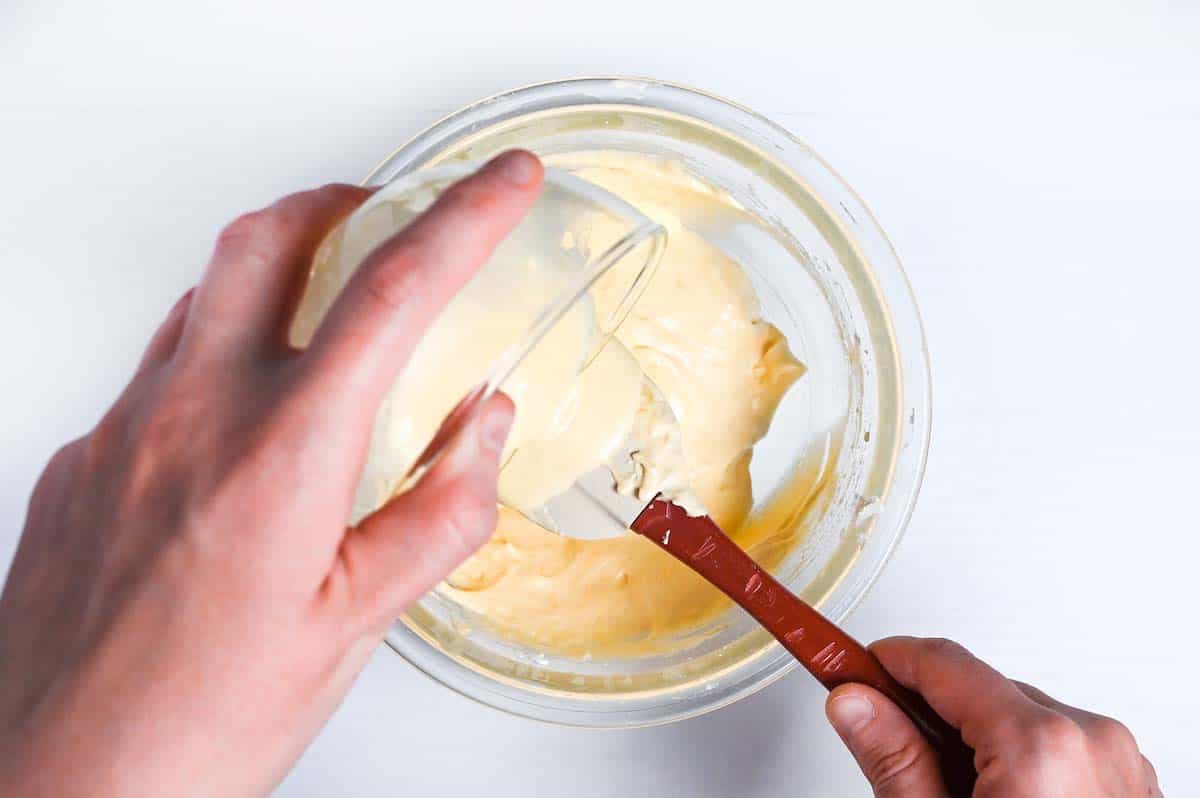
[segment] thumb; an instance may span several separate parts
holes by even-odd
[[[446,452],[420,480],[416,486],[382,506],[349,532],[341,551],[352,592],[370,624],[389,623],[485,543],[495,528],[499,458],[513,418],[514,408],[510,398],[499,393],[492,397],[457,434]]]
[[[946,798],[948,793],[943,783],[935,754],[916,728],[898,708],[876,690],[859,684],[845,684],[832,691],[826,702],[826,716],[856,760],[878,798]]]

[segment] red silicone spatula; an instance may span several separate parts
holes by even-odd
[[[869,685],[887,696],[915,723],[939,756],[945,782],[953,797],[969,798],[976,778],[972,750],[963,742],[958,731],[948,724],[917,694],[898,683],[871,652],[764,571],[707,516],[690,516],[680,507],[658,496],[648,504],[615,492],[612,471],[600,467],[577,481],[569,490],[546,503],[530,518],[565,535],[588,539],[599,539],[627,533],[627,528],[643,536],[713,584],[759,622],[828,690],[850,681]]]
[[[939,756],[944,779],[952,796],[970,797],[976,778],[972,750],[963,742],[959,732],[950,726],[917,694],[896,682],[872,653],[765,572],[706,516],[694,517],[668,501],[655,499],[632,520],[628,528],[647,538],[710,582],[756,619],[828,690],[850,681],[875,687],[903,710],[925,736]]]

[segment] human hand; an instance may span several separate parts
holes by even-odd
[[[961,732],[965,743],[974,749],[977,777],[974,798],[1069,798],[1161,796],[1154,768],[1141,753],[1127,728],[1113,719],[1061,704],[1030,685],[1009,680],[951,640],[895,637],[876,642],[870,648],[897,681],[921,694],[934,710]],[[825,706],[829,720],[852,753],[878,798],[940,798],[947,796],[933,751],[902,712],[876,690],[859,684],[845,684],[832,691]]]
[[[504,154],[442,195],[424,215],[373,253],[355,275],[303,353],[288,347],[285,333],[316,245],[369,191],[339,184],[285,198],[269,208],[240,218],[223,230],[201,284],[177,304],[151,342],[129,386],[90,434],[60,450],[34,490],[23,535],[0,602],[0,792],[6,796],[240,796],[266,793],[286,772],[343,697],[391,621],[487,539],[495,524],[497,459],[513,415],[511,401],[493,398],[419,484],[349,530],[346,524],[379,404],[428,324],[532,205],[540,190],[542,167],[528,152]]]

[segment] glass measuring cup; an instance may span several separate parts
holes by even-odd
[[[503,388],[516,401],[517,411],[510,437],[510,449],[555,411],[534,376],[552,375],[554,383],[565,383],[581,372],[617,329],[651,277],[665,246],[666,230],[616,196],[564,171],[548,168],[542,192],[530,212],[444,310],[420,342],[380,408],[351,520],[356,521],[404,489],[439,456],[456,432],[495,391]],[[290,334],[293,344],[304,346],[344,286],[370,252],[428,208],[444,189],[479,168],[476,163],[453,163],[403,175],[385,184],[326,238],[315,255],[310,277]],[[603,276],[620,281],[617,304],[607,303],[603,318],[598,315],[590,294]]]

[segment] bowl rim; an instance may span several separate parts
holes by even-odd
[[[465,118],[529,100],[544,92],[571,91],[594,100],[554,104],[555,111],[594,105],[626,105],[689,114],[638,100],[650,92],[666,92],[687,101],[697,102],[738,117],[743,128],[735,131],[709,118],[693,117],[739,139],[749,133],[774,142],[777,154],[787,155],[783,148],[812,161],[823,172],[834,202],[859,229],[847,239],[861,246],[866,238],[872,255],[860,258],[876,279],[882,266],[897,282],[890,293],[883,294],[883,307],[892,325],[902,314],[911,340],[898,350],[906,434],[914,436],[899,448],[898,459],[907,456],[908,485],[888,539],[860,580],[863,586],[829,617],[839,624],[868,596],[905,534],[920,493],[927,464],[932,424],[932,374],[924,325],[909,278],[892,243],[863,199],[830,163],[792,132],[737,101],[679,83],[644,77],[594,75],[535,82],[492,94],[444,115],[409,138],[379,162],[362,182],[366,185],[377,179],[381,172],[400,161],[402,171],[423,165],[416,158],[434,142],[451,143],[443,136]],[[437,683],[477,703],[521,717],[583,728],[639,728],[665,724],[706,714],[754,694],[779,680],[799,664],[775,640],[733,668],[761,659],[760,667],[710,700],[661,704],[648,708],[560,708],[499,693],[502,683],[444,653],[431,639],[403,625],[403,631],[427,651],[403,650],[389,635],[384,642],[405,661]],[[539,111],[527,109],[511,116],[492,117],[470,132]],[[445,675],[444,667],[461,669],[456,682]],[[896,476],[894,472],[886,488],[892,491]],[[608,96],[623,89],[627,97]],[[825,612],[824,599],[816,607]]]

